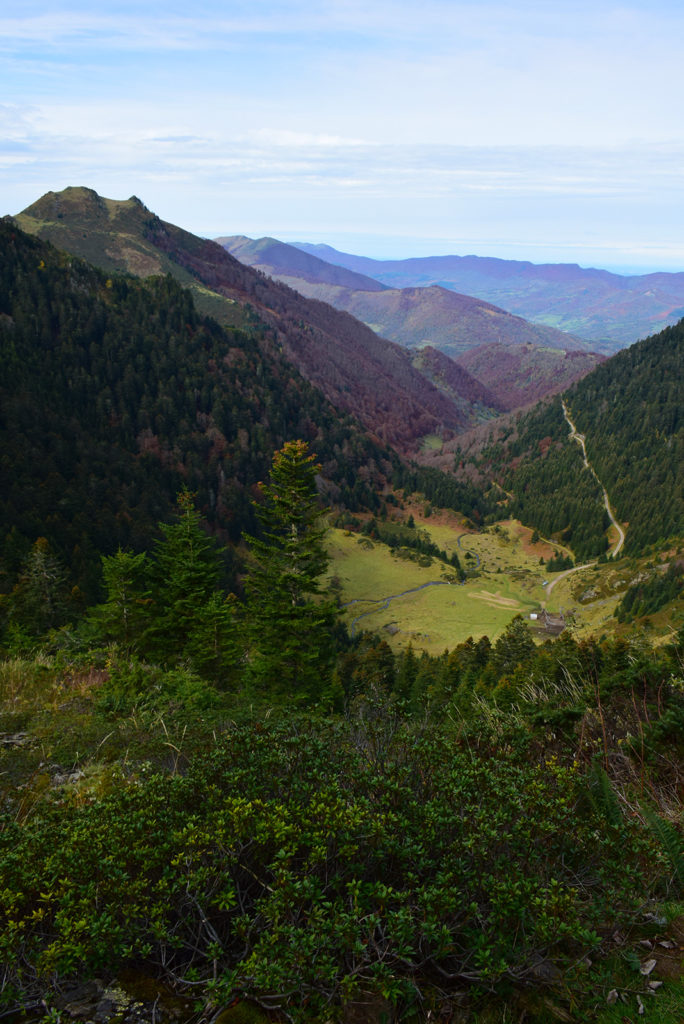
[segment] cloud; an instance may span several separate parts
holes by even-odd
[[[258,128],[248,132],[244,139],[266,148],[274,147],[283,148],[322,148],[326,149],[334,147],[341,148],[351,147],[368,146],[368,141],[358,138],[346,138],[342,136],[291,131],[283,129],[274,129]]]
[[[265,233],[342,230],[352,225],[365,236],[442,238],[469,245],[522,245],[528,237],[540,245],[600,243],[666,253],[684,234],[684,133],[678,76],[684,11],[674,0],[574,0],[521,0],[516,4],[454,0],[325,0],[200,0],[190,7],[178,0],[115,0],[98,10],[90,0],[25,0],[18,17],[0,17],[0,189],[8,207],[15,212],[45,190],[85,183],[114,198],[136,193],[164,217],[205,234],[234,228]]]
[[[196,99],[196,109],[209,108],[217,120],[223,116],[223,96],[236,97],[229,113],[255,132],[270,133],[275,144],[295,144],[296,136],[330,139],[330,145],[369,142],[501,144],[618,144],[634,138],[654,141],[681,137],[683,131],[676,74],[684,14],[664,5],[610,4],[521,2],[515,5],[432,0],[416,5],[405,0],[330,0],[322,5],[311,0],[203,3],[188,10],[177,5],[141,8],[116,0],[98,13],[85,3],[55,10],[46,2],[33,4],[26,16],[0,19],[0,50],[6,57],[0,70],[0,91],[27,99],[96,97],[109,106],[111,97],[164,100],[170,108],[190,92]]]
[[[3,105],[0,110],[0,152],[25,155],[27,165],[41,159],[71,175],[85,164],[94,169],[108,165],[133,174],[181,175],[191,188],[213,187],[216,181],[229,182],[249,191],[262,186],[300,191],[312,188],[331,195],[380,196],[395,200],[413,197],[451,199],[475,194],[508,199],[552,196],[610,201],[659,195],[682,201],[684,188],[680,170],[684,160],[684,143],[655,146],[489,146],[384,144],[333,134],[249,127],[237,120],[235,124],[218,124],[209,112],[198,114],[191,101],[172,110],[152,103],[112,104],[75,104]]]

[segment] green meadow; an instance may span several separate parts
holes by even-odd
[[[529,544],[530,531],[514,522],[498,524],[481,533],[467,532],[455,518],[442,515],[419,520],[414,511],[417,524],[448,555],[456,552],[469,579],[460,584],[452,567],[437,558],[419,559],[411,552],[392,550],[382,543],[359,534],[331,528],[327,545],[331,560],[327,579],[339,595],[345,623],[354,632],[367,630],[380,634],[396,650],[409,645],[435,655],[466,640],[469,636],[497,638],[516,614],[526,616],[540,608],[544,598],[544,567],[538,563],[545,546]]]
[[[487,635],[494,641],[518,613],[525,618],[544,607],[552,614],[562,613],[577,637],[615,633],[629,633],[632,627],[615,622],[615,609],[630,586],[654,573],[657,559],[652,555],[596,564],[571,572],[547,573],[545,564],[554,553],[572,554],[569,550],[541,539],[532,544],[533,531],[514,520],[505,520],[477,532],[470,530],[452,513],[437,509],[425,517],[424,505],[412,504],[397,521],[412,515],[417,528],[449,556],[456,553],[468,578],[464,584],[459,583],[454,568],[436,557],[420,559],[416,553],[389,548],[386,544],[359,534],[331,528],[327,541],[331,562],[327,576],[343,607],[343,619],[352,632],[369,631],[384,637],[396,652],[408,645],[435,655],[468,639]],[[684,621],[684,599],[678,601],[644,623],[654,642],[665,641]],[[549,593],[541,585],[556,580]],[[675,557],[672,551],[661,558]]]

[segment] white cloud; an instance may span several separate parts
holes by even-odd
[[[137,193],[164,217],[206,234],[232,229],[273,234],[357,230],[365,237],[423,237],[480,246],[565,245],[570,252],[590,243],[672,256],[684,235],[684,126],[678,81],[684,10],[673,1],[523,0],[516,5],[456,0],[325,0],[201,0],[190,8],[176,0],[151,0],[144,8],[132,0],[115,0],[97,12],[89,0],[26,0],[21,17],[0,17],[0,188],[11,213],[49,189],[85,183],[115,198]]]
[[[341,136],[300,132],[282,129],[274,129],[261,128],[251,130],[246,133],[245,140],[266,147],[302,147],[306,148],[315,147],[329,148],[334,147],[356,147],[368,145],[368,141],[358,138],[346,138]]]

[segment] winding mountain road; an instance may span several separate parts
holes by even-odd
[[[557,583],[558,583],[567,576],[583,569],[589,568],[596,564],[595,560],[594,562],[587,563],[577,566],[575,566],[562,572],[552,581],[545,584],[544,588],[546,597],[548,597]]]
[[[623,547],[625,540],[625,533],[622,527],[618,522],[614,514],[605,488],[588,459],[587,455],[584,435],[578,432],[572,420],[564,399],[561,399],[564,416],[570,428],[569,437],[577,442],[582,449],[584,466],[593,474],[603,493],[604,506],[610,519],[618,534],[618,540],[613,550],[610,554],[610,558],[615,558]],[[544,588],[547,599],[556,584],[569,575],[597,564],[596,560],[569,569],[561,573],[552,581],[546,584]]]
[[[606,489],[587,457],[585,441],[584,435],[578,432],[571,418],[564,399],[561,399],[564,416],[570,428],[570,438],[576,441],[582,449],[584,466],[593,474],[603,493],[604,506],[609,517],[618,534],[618,541],[610,556],[614,558],[620,553],[625,541],[625,533],[622,527],[618,522],[613,512]]]

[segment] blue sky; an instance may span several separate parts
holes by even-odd
[[[680,72],[684,6],[679,0],[617,3],[520,0],[516,5],[455,0],[226,0],[214,3],[94,2],[0,1],[0,214],[18,212],[46,191],[82,183],[113,199],[137,195],[160,216],[202,235],[241,234],[320,242],[380,258],[454,252],[630,269],[684,269],[684,100]]]

